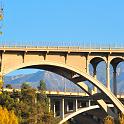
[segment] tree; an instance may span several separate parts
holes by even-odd
[[[41,80],[39,86],[38,85],[38,90],[45,91],[46,89],[46,84],[44,80]]]
[[[36,90],[30,87],[31,88],[26,89],[22,89],[21,92],[21,101],[26,102],[26,103],[32,105],[30,104],[35,104],[36,96]]]
[[[31,88],[31,87],[28,82],[24,82],[21,87],[21,89],[27,89]]]
[[[6,88],[11,89],[12,89],[12,85],[11,84],[7,84],[6,87]]]
[[[18,124],[18,119],[14,113],[14,111],[9,111],[5,108],[0,107],[0,124]]]

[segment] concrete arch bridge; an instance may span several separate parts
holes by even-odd
[[[53,72],[62,76],[68,79],[83,89],[88,95],[92,96],[92,95],[97,93],[98,89],[100,93],[105,95],[111,102],[117,110],[118,111],[124,113],[124,105],[118,100],[116,96],[117,94],[117,86],[116,75],[117,77],[116,70],[117,66],[120,62],[124,61],[124,49],[85,49],[78,47],[7,47],[3,46],[5,47],[0,47],[0,70],[1,78],[5,75],[14,70],[20,69],[23,68],[35,68],[42,69]],[[96,69],[98,65],[103,60],[106,64],[106,86],[103,85],[102,82],[98,81],[96,75]],[[111,109],[103,98],[98,98],[100,99],[96,99],[96,100],[98,104],[105,112],[114,117],[118,117],[117,116],[116,112],[112,111]],[[113,94],[110,88],[110,65],[112,65],[113,69],[113,83],[114,91]],[[88,81],[94,86],[94,90],[92,92],[88,87],[84,82],[84,81]],[[93,75],[92,77],[89,73],[89,65],[90,63],[93,67]]]

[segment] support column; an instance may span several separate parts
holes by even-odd
[[[89,63],[88,54],[86,57],[86,73],[90,74],[89,73]]]
[[[60,115],[61,119],[64,119],[64,99],[63,97],[60,101]]]
[[[106,68],[106,87],[110,90],[111,90],[110,87],[110,63],[107,59]]]
[[[117,95],[117,81],[116,76],[117,72],[116,71],[116,67],[114,67],[113,76],[113,92],[116,97]]]
[[[73,109],[75,113],[78,109],[78,103],[76,98],[74,101],[73,99]]]
[[[67,108],[67,112],[69,112],[69,106],[67,102],[67,106],[66,110]]]
[[[0,89],[3,88],[3,80],[5,68],[3,61],[4,63],[4,55],[5,51],[3,51],[2,53],[1,51],[0,60],[1,58],[0,69]]]
[[[56,111],[55,101],[53,104],[53,116],[56,117],[56,112],[55,109]]]
[[[91,101],[90,99],[87,103],[86,101],[86,107],[90,107],[91,105]]]
[[[92,68],[94,69],[93,72],[93,76],[96,80],[97,78],[96,71],[97,73],[96,69],[96,65]],[[94,86],[93,91],[94,89],[94,93],[97,93],[97,87]]]
[[[48,103],[49,107],[48,105],[49,109],[49,113],[51,110],[51,101],[49,97],[48,99]]]
[[[68,99],[66,99],[64,103],[64,109],[65,115],[67,113],[69,109],[68,108]]]

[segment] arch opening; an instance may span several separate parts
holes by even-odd
[[[113,58],[110,63],[112,66],[112,70],[113,74],[111,74],[111,78],[112,76],[111,81],[113,85],[112,86],[113,92],[117,97],[117,94],[121,94],[119,92],[119,89],[122,93],[123,92],[121,88],[122,85],[123,87],[123,83],[121,83],[123,78],[123,76],[121,76],[121,72],[122,73],[124,72],[122,71],[124,66],[123,67],[123,63],[124,59],[119,57],[115,57],[117,58]]]
[[[6,84],[11,84],[13,88],[21,88],[21,85],[26,82],[34,88],[37,88],[39,85],[40,80],[44,80],[46,84],[46,90],[50,91],[54,91],[71,92],[82,92],[82,89],[81,88],[64,77],[53,72],[46,68],[47,69],[42,69],[46,67],[40,67],[37,65],[32,65],[34,66],[30,66],[18,69],[18,70],[13,71],[8,74],[4,76],[4,80],[5,84],[4,86],[5,88]]]
[[[123,85],[124,78],[123,74],[124,76],[124,62],[120,62],[117,66],[116,71],[117,80],[116,78],[117,82],[116,81],[117,85],[117,94],[122,95],[124,94],[124,88],[123,90],[124,84]]]
[[[96,58],[91,59],[89,65],[89,71],[90,73],[93,77],[101,82],[106,86],[106,60],[105,62],[104,58],[98,57],[94,57]],[[100,92],[100,90],[99,90],[94,87],[94,91],[96,92]]]

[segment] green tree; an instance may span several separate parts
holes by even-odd
[[[6,87],[7,88],[12,89],[12,85],[11,84],[7,84]]]
[[[27,89],[31,88],[30,84],[28,82],[24,82],[21,86],[21,89]]]
[[[22,101],[26,103],[32,105],[30,104],[35,104],[36,98],[36,90],[34,89],[30,86],[26,84],[23,84],[23,86],[21,90],[21,99],[20,97],[21,101]]]
[[[0,104],[2,107],[6,107],[8,110],[12,110],[15,103],[13,102],[15,102],[13,98],[11,98],[10,94],[7,92],[2,92],[4,93],[0,94]]]
[[[46,84],[44,80],[41,80],[39,86],[38,85],[38,90],[45,91],[46,89]]]

